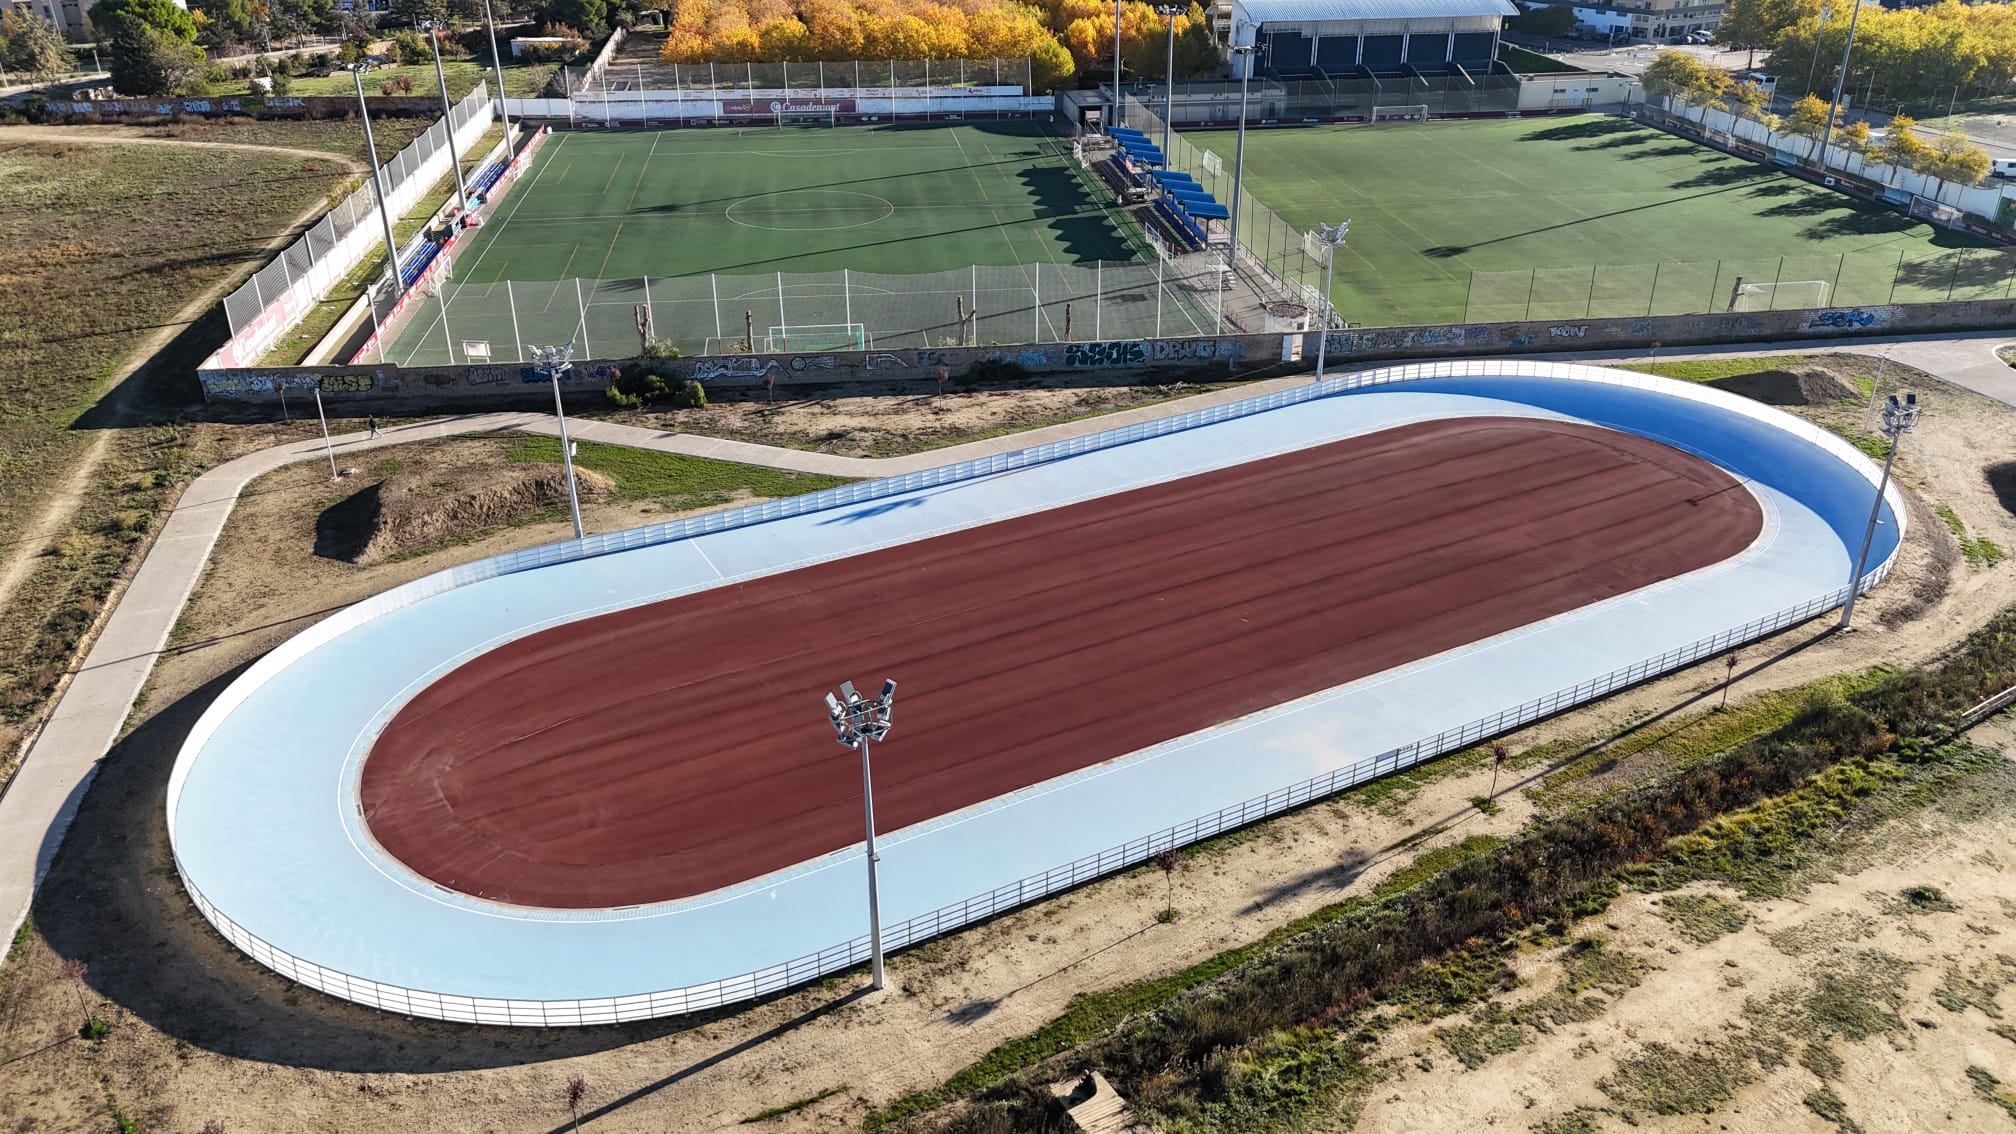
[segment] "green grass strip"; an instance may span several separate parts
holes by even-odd
[[[699,507],[729,502],[737,491],[767,498],[800,495],[850,483],[849,479],[793,472],[581,440],[575,460],[579,467],[609,476],[616,484],[617,500],[659,500],[678,507]],[[514,437],[506,451],[509,461],[520,463],[557,463],[561,460],[558,438],[543,436]]]
[[[1618,368],[1693,382],[1704,382],[1765,371],[1790,369],[1807,362],[1808,355],[1782,355],[1777,356],[1722,358],[1627,365]]]

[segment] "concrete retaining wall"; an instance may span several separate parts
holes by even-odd
[[[1011,361],[1037,376],[1073,375],[1131,385],[1147,381],[1208,381],[1311,369],[1318,345],[1313,331],[1305,335],[1237,335],[1212,338],[1131,339],[999,347],[685,358],[665,365],[677,376],[713,387],[808,386],[864,381],[936,382],[941,368],[952,381],[966,376],[978,361]],[[1615,349],[1735,342],[1761,342],[2002,327],[2016,324],[2016,299],[1702,315],[1371,328],[1329,332],[1328,358],[1341,366],[1376,361]],[[512,405],[543,396],[542,376],[516,361],[483,366],[432,367],[358,366],[204,370],[200,375],[207,398],[215,402],[278,405],[282,384],[288,391],[320,389],[331,410],[419,410],[446,403],[457,410]],[[562,389],[583,393],[601,391],[615,375],[620,359],[577,362]]]

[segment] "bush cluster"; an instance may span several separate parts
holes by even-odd
[[[605,390],[605,395],[612,404],[626,408],[635,408],[646,405],[668,404],[673,409],[702,408],[708,404],[704,386],[696,380],[669,379],[655,367],[643,362],[625,364]]]

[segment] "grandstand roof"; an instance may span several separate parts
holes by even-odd
[[[1247,19],[1259,24],[1394,20],[1423,20],[1494,15],[1509,16],[1519,14],[1510,0],[1237,0],[1236,5]]]

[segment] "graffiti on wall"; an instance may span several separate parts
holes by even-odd
[[[1148,353],[1144,343],[1137,340],[1066,344],[1064,365],[1068,367],[1101,367],[1139,365],[1148,361]]]
[[[694,380],[703,381],[728,378],[760,378],[773,369],[782,369],[774,359],[740,356],[717,358],[704,358],[695,363],[693,375]]]
[[[1811,328],[1826,328],[1844,330],[1866,330],[1887,324],[1893,309],[1887,308],[1858,308],[1817,311],[1806,325]]]

